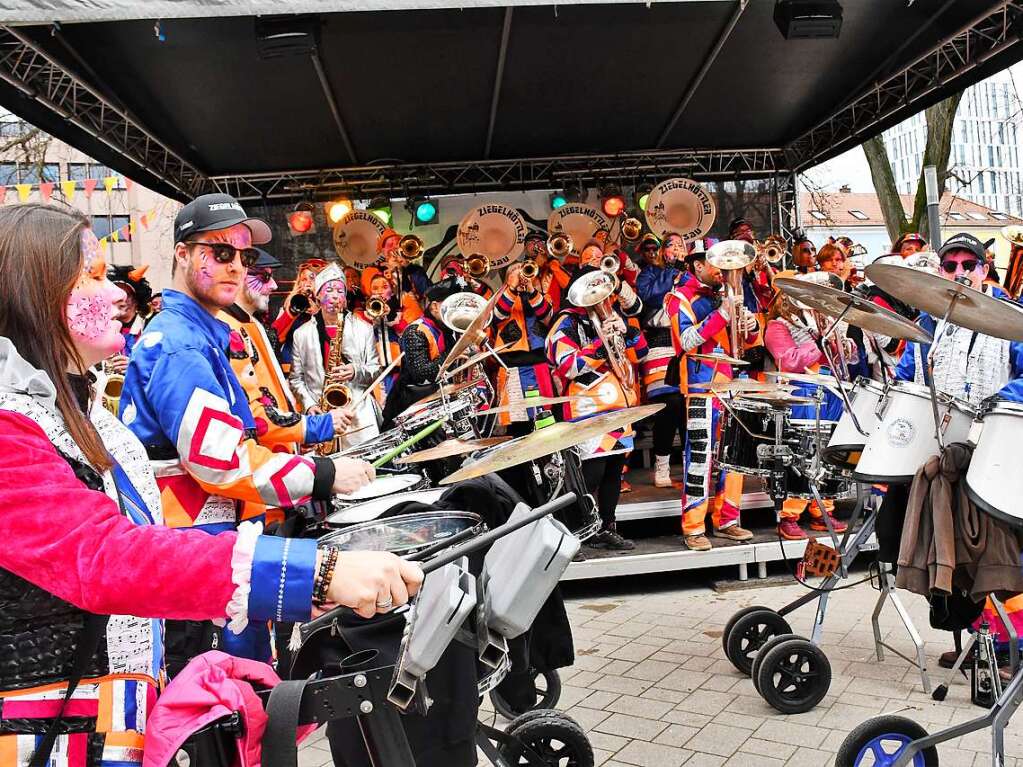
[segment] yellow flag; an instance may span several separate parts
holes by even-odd
[[[21,202],[25,202],[28,198],[32,190],[32,184],[17,184],[16,187],[19,199]]]
[[[111,192],[114,187],[117,183],[118,177],[114,176],[107,176],[109,177],[104,177],[103,182],[105,189],[107,193]]]
[[[61,182],[60,183],[61,189],[65,198],[69,203],[72,200],[76,190],[77,184],[76,180],[66,180]]]
[[[131,221],[128,228],[129,229],[129,233],[130,235],[134,235],[136,230],[136,226],[134,221]]]
[[[109,236],[112,241],[115,242],[119,242],[119,232],[117,231],[113,231]]]
[[[108,242],[107,238],[103,238],[99,240],[100,251],[104,254],[107,252]]]

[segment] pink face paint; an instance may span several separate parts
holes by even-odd
[[[344,310],[346,303],[346,289],[344,283],[339,280],[332,280],[322,286],[318,294],[318,300],[322,308],[329,314],[337,314]]]
[[[80,275],[68,298],[66,316],[69,330],[80,355],[87,365],[93,364],[124,348],[124,339],[120,331],[120,323],[116,318],[116,305],[126,297],[125,292],[106,279],[106,262],[99,249],[99,243],[93,232],[85,228],[80,235],[80,250],[82,258],[82,267]]]
[[[254,295],[269,296],[277,286],[276,282],[272,278],[268,281],[264,282],[260,276],[249,273],[246,276],[246,285],[249,291]]]

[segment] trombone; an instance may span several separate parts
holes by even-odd
[[[575,247],[571,236],[562,232],[556,232],[549,236],[546,245],[548,252],[553,258],[562,259],[569,255]]]
[[[412,234],[406,234],[399,240],[398,250],[404,258],[410,261],[415,260],[421,256],[424,250],[424,243],[422,239],[416,235]]]

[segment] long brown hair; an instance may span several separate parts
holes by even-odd
[[[71,436],[95,469],[104,470],[111,468],[111,460],[92,424],[78,407],[67,373],[69,368],[83,370],[85,366],[74,345],[66,320],[68,298],[81,273],[80,232],[89,225],[87,219],[77,212],[48,205],[30,203],[0,207],[0,335],[8,338],[27,361],[47,374],[56,389],[56,403]]]

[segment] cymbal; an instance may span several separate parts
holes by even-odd
[[[395,459],[394,464],[400,464],[418,463],[467,454],[481,449],[495,446],[511,439],[511,437],[492,437],[472,440],[448,439],[433,447],[415,452]]]
[[[832,376],[820,374],[773,371],[768,371],[765,375],[781,380],[795,381],[809,384],[830,387],[838,387],[838,379]]]
[[[574,402],[583,398],[579,396],[560,396],[558,397],[532,397],[524,398],[515,402],[489,409],[476,411],[470,415],[477,416],[485,416],[502,413],[505,413],[524,408],[536,408],[559,404]]]
[[[866,276],[883,290],[900,300],[939,319],[943,317],[956,296],[955,304],[949,316],[949,322],[977,332],[1008,340],[1023,341],[1023,310],[1016,304],[1000,299],[940,276],[891,264],[873,264],[866,269]]]
[[[502,291],[496,291],[478,315],[467,327],[451,348],[440,367],[439,373],[442,374],[448,369],[448,365],[456,360],[470,347],[478,343],[480,334],[490,323],[496,303]]]
[[[799,304],[834,318],[841,316],[844,321],[853,326],[888,337],[927,343],[931,341],[931,335],[915,323],[860,296],[848,293],[828,286],[794,278],[776,278],[773,283],[776,288]],[[914,276],[919,273],[901,267],[896,267],[902,270],[901,275],[904,280],[907,273]]]
[[[727,364],[733,366],[745,366],[750,363],[721,353],[714,353],[702,354],[698,353],[690,355],[692,358],[713,364],[715,363]]]
[[[716,394],[762,390],[773,386],[773,385],[753,379],[740,378],[727,381],[715,382],[711,381],[694,383],[690,385],[690,389],[704,389]]]
[[[444,396],[450,397],[465,390],[473,387],[479,384],[483,378],[477,378],[466,382],[446,384],[435,392],[414,403],[395,417],[400,419],[418,411],[425,405],[436,400],[440,399]]]
[[[617,410],[600,414],[580,421],[570,422],[559,422],[537,430],[528,435],[497,446],[483,456],[441,480],[440,485],[448,485],[519,465],[544,456],[579,445],[587,441],[651,416],[664,408],[664,404],[655,404]]]
[[[743,394],[738,397],[739,400],[750,400],[758,402],[766,402],[773,405],[781,407],[792,405],[805,404],[811,404],[815,402],[813,398],[784,393],[766,392],[750,392],[752,393]]]

